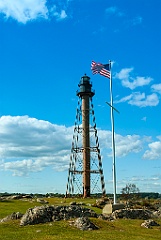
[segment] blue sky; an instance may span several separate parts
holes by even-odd
[[[104,171],[106,191],[112,193],[112,170],[110,110],[105,102],[110,100],[108,79],[99,75],[92,75],[90,67],[92,60],[103,63],[113,62],[112,72],[113,76],[113,93],[114,105],[121,113],[115,113],[117,193],[128,183],[135,183],[141,191],[161,192],[161,125],[160,121],[161,113],[161,35],[160,22],[161,0],[138,0],[134,1],[118,0],[27,0],[0,0],[0,138],[0,192],[25,192],[30,193],[39,192],[43,193],[52,192],[58,192],[65,193],[67,180],[67,172],[70,159],[70,153],[77,102],[76,92],[80,78],[86,73],[91,79],[95,93],[93,100]]]

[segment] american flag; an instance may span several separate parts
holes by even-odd
[[[97,63],[94,61],[92,61],[91,65],[91,69],[93,74],[99,74],[104,76],[108,78],[110,78],[110,64],[105,64]]]

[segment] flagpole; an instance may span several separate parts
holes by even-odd
[[[112,74],[111,65],[111,61],[109,61],[110,71],[110,91],[111,107],[111,118],[112,134],[112,145],[113,161],[113,189],[114,199],[114,203],[115,205],[117,201],[116,196],[116,173],[115,158],[115,143],[114,128],[114,122],[113,101],[112,86]]]

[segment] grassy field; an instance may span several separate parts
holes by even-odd
[[[111,222],[99,219],[91,218],[90,220],[100,228],[98,230],[90,231],[82,231],[70,225],[69,221],[60,221],[43,224],[24,226],[19,225],[20,220],[11,221],[3,223],[0,223],[0,240],[23,240],[49,240],[53,239],[58,240],[75,240],[80,239],[97,240],[112,240],[110,239],[119,240],[157,240],[161,239],[161,226],[157,227],[153,227],[152,229],[147,229],[140,226],[143,220],[130,220],[122,219]],[[0,219],[14,212],[18,212],[25,213],[28,208],[30,208],[41,205],[35,201],[15,200],[11,201],[0,202]],[[68,199],[51,198],[46,200],[49,200],[49,204],[60,205],[64,205],[70,203],[73,199]],[[73,200],[78,202],[83,202],[91,204],[95,202],[95,199],[74,199]],[[101,209],[93,208],[97,213],[101,213]],[[161,219],[156,221],[161,225]]]

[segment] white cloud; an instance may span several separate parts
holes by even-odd
[[[13,171],[13,175],[25,175],[30,172],[41,171],[48,166],[55,168],[59,165],[59,170],[63,170],[67,168],[70,153],[71,143],[73,128],[67,128],[64,126],[55,125],[43,120],[38,120],[34,118],[30,118],[27,116],[18,116],[14,117],[10,116],[4,116],[0,118],[0,143],[1,169]]]
[[[141,151],[142,149],[142,142],[140,138],[140,136],[136,135],[131,135],[123,136],[116,134],[116,155],[119,157],[123,157],[133,152],[133,153],[137,153]]]
[[[124,97],[119,100],[115,100],[114,103],[118,103],[127,102],[130,100],[131,100],[132,96],[132,94],[129,95]]]
[[[160,183],[161,177],[161,175],[160,174],[153,176],[155,175],[148,176],[144,175],[145,173],[143,172],[143,175],[137,175],[137,172],[135,176],[131,176],[125,177],[124,175],[124,179],[118,180],[117,183],[117,189],[121,189],[120,190],[128,183],[136,183],[137,187],[139,187],[140,192],[149,192],[151,191],[156,192],[160,192],[161,182]]]
[[[0,171],[11,171],[14,176],[24,176],[30,173],[43,171],[45,168],[49,167],[57,171],[63,171],[68,169],[70,159],[71,147],[73,137],[73,133],[74,127],[67,127],[59,125],[53,124],[47,121],[40,120],[26,116],[2,116],[0,119]],[[141,152],[144,139],[137,135],[132,135],[122,136],[118,134],[115,134],[116,150],[116,157],[124,157],[131,153],[136,153]],[[111,147],[111,131],[100,130],[98,130],[98,134],[102,157],[104,154],[110,158],[112,154]],[[91,137],[91,144],[95,146],[95,143]],[[156,157],[154,150],[151,154],[151,156]],[[153,147],[153,145],[148,145]]]
[[[136,92],[132,94],[132,96],[131,101],[130,99],[128,103],[131,105],[134,105],[140,107],[155,106],[157,106],[159,102],[158,96],[154,93],[150,95],[147,95],[146,97],[145,93]]]
[[[106,13],[113,14],[117,12],[117,7],[113,6],[112,7],[106,8],[105,12],[106,10]]]
[[[141,24],[143,20],[144,19],[140,16],[135,17],[132,21],[132,25],[135,25],[133,26]]]
[[[126,79],[128,79],[130,75],[130,72],[132,72],[134,68],[124,68],[118,73],[117,73],[115,77],[121,80]]]
[[[124,157],[128,155],[128,154],[134,152],[132,153],[137,153],[141,151],[142,149],[142,141],[138,135],[130,135],[124,136],[117,134],[115,134],[116,152],[116,156],[119,157]],[[110,158],[112,154],[111,149],[111,132],[109,131],[99,130],[99,137],[101,149],[102,147],[104,152],[105,149],[108,149],[108,155]]]
[[[127,87],[125,88],[130,88],[132,90],[136,89],[135,88],[144,86],[149,84],[153,79],[150,77],[143,77],[137,76],[135,77],[131,76],[134,69],[135,68],[126,68],[122,69],[119,73],[116,73],[115,77],[119,79],[120,81],[121,79],[122,86]]]
[[[133,93],[119,100],[116,100],[115,103],[119,103],[126,102],[131,105],[140,107],[140,108],[144,107],[153,106],[157,106],[159,103],[159,99],[157,95],[157,94],[154,93],[146,96],[145,93],[135,92],[133,92]]]
[[[105,11],[108,16],[113,15],[117,15],[119,17],[123,16],[125,14],[123,12],[119,10],[116,6],[112,6],[107,8],[106,9]]]
[[[149,150],[146,151],[143,156],[144,159],[154,160],[155,159],[160,159],[161,161],[161,136],[158,136],[159,141],[151,142],[153,143],[148,144]]]
[[[7,0],[0,0],[0,13],[5,16],[6,19],[11,18],[19,22],[24,24],[28,22],[29,21],[35,20],[41,18],[45,19],[49,19],[50,17],[55,16],[57,20],[64,19],[68,16],[67,15],[64,9],[60,9],[60,11],[55,10],[57,9],[55,5],[54,6],[50,6],[47,4],[47,0],[13,0],[15,1]]]
[[[56,11],[53,13],[53,16],[55,16],[57,20],[62,20],[66,18],[67,16],[66,12],[64,11],[66,10],[61,10],[61,12],[60,13]]]
[[[156,137],[161,141],[161,135],[159,136]]]
[[[6,19],[10,17],[22,23],[26,23],[27,21],[34,20],[41,17],[43,18],[47,18],[48,12],[48,10],[46,6],[46,0],[16,0],[12,1],[8,0],[2,1],[4,0],[0,0],[0,12],[5,15]]]
[[[161,96],[161,83],[159,84],[153,84],[151,87],[153,91],[159,93]]]

